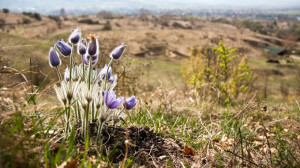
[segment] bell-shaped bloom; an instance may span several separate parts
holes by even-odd
[[[68,82],[70,78],[69,79],[70,72],[66,70],[64,73],[64,79],[67,83]]]
[[[108,72],[108,74],[107,71],[108,67],[108,66],[109,65],[105,64],[104,68],[102,68],[99,74],[101,79],[105,79],[106,77],[106,72],[107,74],[108,76],[107,80],[108,79],[110,79],[112,71],[110,66]]]
[[[126,110],[130,110],[135,107],[137,101],[135,97],[136,96],[132,96],[128,98],[124,101],[123,105]]]
[[[81,30],[78,28],[74,29],[76,30],[72,30],[72,32],[70,36],[69,37],[69,43],[77,44],[79,41],[81,37]]]
[[[113,75],[113,76],[109,78],[108,82],[113,83],[117,81],[117,75]]]
[[[122,44],[116,48],[111,52],[110,57],[114,59],[119,59],[123,54],[126,48],[126,46],[124,42]]]
[[[104,91],[104,101],[106,105],[109,109],[114,109],[118,107],[122,102],[124,98],[125,97],[118,97],[120,98],[116,99],[116,96],[114,91],[107,92],[109,91]]]
[[[86,54],[83,56],[83,59],[84,63],[87,67],[89,65],[90,61],[90,56],[92,59],[92,65],[95,65],[98,61],[98,55],[95,55],[91,57],[90,55]]]
[[[77,52],[79,55],[83,55],[86,54],[87,46],[87,39],[86,38],[82,38],[79,42],[77,46]]]
[[[70,56],[71,52],[72,49],[70,45],[68,45],[62,38],[62,40],[57,42],[55,45],[56,47],[63,56]]]
[[[99,49],[98,38],[94,35],[90,35],[90,41],[89,41],[87,50],[89,55],[98,55],[99,51]]]
[[[56,67],[60,65],[61,63],[61,59],[60,61],[59,55],[56,50],[52,47],[51,46],[49,53],[49,63],[51,67]]]

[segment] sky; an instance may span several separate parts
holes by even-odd
[[[105,10],[128,9],[137,9],[141,8],[154,9],[192,9],[215,8],[258,8],[263,9],[286,8],[300,8],[300,0],[0,0],[0,8],[7,8],[12,10],[27,11],[33,10],[40,11],[46,11],[57,10],[62,8],[69,9],[79,9],[100,10],[107,9]]]

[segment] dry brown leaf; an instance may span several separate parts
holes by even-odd
[[[77,163],[77,161],[75,160],[72,160],[68,161],[64,167],[65,168],[78,168]]]
[[[255,136],[254,139],[256,141],[261,141],[266,140],[266,137],[261,135],[257,136]]]
[[[195,150],[191,147],[189,147],[185,145],[184,148],[184,155],[196,156],[195,155]]]

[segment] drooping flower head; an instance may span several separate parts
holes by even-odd
[[[113,76],[109,78],[108,82],[113,83],[117,81],[117,75],[113,75]]]
[[[104,68],[102,68],[99,74],[101,79],[105,79],[108,67],[108,66],[109,65],[105,64]],[[108,76],[108,79],[110,79],[112,71],[111,67],[109,67],[108,74],[107,78]]]
[[[90,56],[92,59],[92,65],[95,65],[98,61],[98,55],[95,55],[91,57],[90,55],[86,54],[83,56],[83,59],[84,63],[87,67],[89,65],[90,61]]]
[[[59,56],[59,55],[56,50],[52,47],[51,47],[49,51],[49,63],[51,67],[56,67],[60,65],[61,63]]]
[[[116,96],[114,91],[107,92],[109,91],[104,91],[104,101],[106,105],[109,109],[114,109],[118,107],[122,102],[124,98],[125,97],[118,97],[120,98],[116,99]]]
[[[128,98],[124,101],[123,105],[126,110],[130,110],[135,107],[137,100],[136,101],[135,96],[132,96]]]
[[[110,57],[114,59],[119,59],[123,54],[126,48],[126,46],[124,42],[122,44],[116,48],[111,52]]]
[[[68,44],[62,39],[62,40],[57,42],[55,45],[56,47],[63,56],[70,56],[71,52],[72,49],[70,45]]]
[[[77,46],[77,52],[79,55],[83,55],[86,54],[87,46],[87,39],[86,38],[82,38],[79,42]]]
[[[99,51],[98,37],[97,37],[94,35],[90,35],[88,46],[87,50],[89,55],[93,56],[94,55],[98,55]]]
[[[81,32],[80,28],[77,27],[76,29],[72,30],[72,32],[70,36],[69,37],[69,43],[77,44],[79,41],[81,37]]]

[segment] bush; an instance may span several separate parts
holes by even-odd
[[[31,20],[26,18],[23,18],[23,19],[22,23],[25,24],[30,24],[31,22]]]
[[[30,17],[35,19],[39,21],[43,20],[42,19],[40,15],[41,14],[34,12],[36,13],[28,12],[22,12],[22,14]]]
[[[55,16],[51,15],[49,16],[48,17],[48,18],[54,20],[57,24],[60,28],[61,26],[61,24],[62,22],[59,16]]]
[[[9,13],[9,9],[5,8],[3,8],[2,11],[4,13]]]
[[[92,24],[99,24],[99,22],[98,21],[94,21],[91,19],[81,19],[83,20],[79,20],[78,23],[82,23],[94,25]]]
[[[185,27],[181,24],[177,22],[173,22],[172,27],[176,28],[180,28],[184,29]]]
[[[34,18],[39,21],[42,20],[42,19],[39,13],[34,13],[33,15],[33,19]]]
[[[246,57],[244,57],[239,61],[237,56],[231,55],[238,49],[230,49],[226,47],[220,42],[218,48],[213,48],[211,51],[207,50],[196,49],[192,48],[191,57],[184,63],[183,74],[187,82],[193,85],[197,90],[201,94],[205,97],[210,95],[217,99],[221,104],[227,104],[231,102],[235,99],[242,93],[248,90],[249,85],[252,77],[251,71],[246,62]]]
[[[112,29],[111,25],[109,21],[106,21],[105,25],[103,26],[102,30],[107,30],[105,31],[109,30],[113,30]]]

